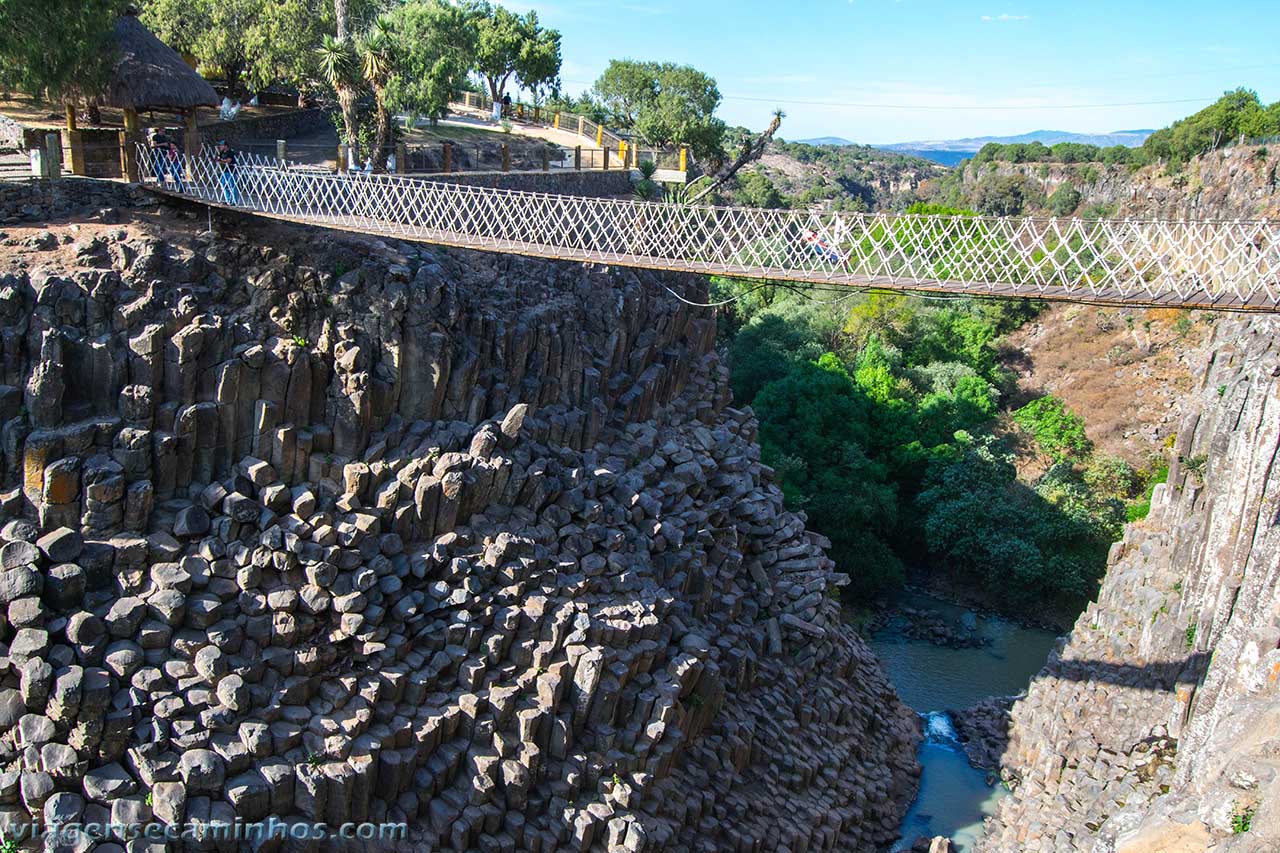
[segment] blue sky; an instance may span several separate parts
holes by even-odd
[[[870,143],[1010,134],[1042,129],[1094,132],[1162,126],[1207,104],[1228,88],[1244,85],[1257,90],[1265,101],[1280,100],[1280,11],[1275,0],[1104,2],[1097,0],[786,0],[782,2],[635,0],[601,3],[578,0],[512,0],[503,4],[515,10],[536,9],[543,23],[563,33],[563,88],[575,94],[589,86],[612,58],[665,60],[690,64],[715,76],[724,99],[720,115],[730,123],[760,128],[777,105],[788,112],[780,135],[792,139],[829,135]]]

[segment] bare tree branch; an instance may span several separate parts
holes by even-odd
[[[695,203],[733,178],[740,169],[761,157],[778,129],[785,114],[782,110],[776,110],[767,128],[755,137],[744,141],[737,157],[718,171],[709,185],[688,201],[690,204]]]

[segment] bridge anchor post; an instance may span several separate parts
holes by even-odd
[[[57,180],[61,178],[62,170],[62,156],[61,135],[56,132],[50,132],[45,134],[45,176],[51,180]]]
[[[503,143],[501,148],[502,160],[502,172],[510,172],[510,149],[509,144]]]
[[[574,150],[574,167],[576,171],[581,171],[582,167],[582,145],[577,145]]]
[[[445,142],[442,147],[442,169],[444,173],[448,173],[452,171],[452,144]]]

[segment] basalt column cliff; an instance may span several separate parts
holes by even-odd
[[[1115,545],[1099,597],[1079,618],[1070,637],[1013,708],[1010,740],[1001,769],[1015,794],[1002,803],[981,849],[995,851],[1110,851],[1126,853],[1157,851],[1272,851],[1280,848],[1280,759],[1280,423],[1280,323],[1273,319],[1218,319],[1190,414],[1178,435],[1167,484],[1157,487],[1148,519],[1127,528],[1124,539]]]
[[[166,209],[133,210],[108,197],[111,208],[40,224],[48,199],[6,199],[1,291],[3,470],[0,822],[103,820],[203,824],[278,817],[310,822],[406,821],[405,849],[559,850],[872,850],[891,839],[916,782],[917,719],[899,702],[864,643],[841,624],[828,590],[842,579],[759,461],[751,415],[730,408],[710,314],[683,306],[667,289],[705,299],[702,280],[373,242],[239,219],[202,235]]]

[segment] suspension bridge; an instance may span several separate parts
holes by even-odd
[[[185,157],[178,168],[140,147],[137,160],[145,184],[157,192],[278,219],[433,244],[538,257],[833,287],[992,297],[1028,297],[1111,305],[1280,312],[1280,222],[1264,220],[1099,220],[806,212],[583,197],[496,189],[397,176],[334,173],[240,153],[232,170],[206,155]]]

